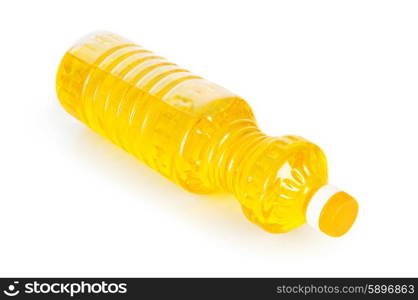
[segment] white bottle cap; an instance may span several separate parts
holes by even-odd
[[[358,203],[353,197],[343,191],[332,185],[324,185],[316,191],[316,192],[312,197],[308,205],[306,212],[306,217],[307,223],[319,231],[334,237],[338,237],[346,233],[350,229],[356,218],[358,213]]]

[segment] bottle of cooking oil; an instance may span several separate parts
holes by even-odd
[[[306,222],[330,236],[337,237],[347,232],[357,216],[358,206],[356,200],[346,193],[328,184],[326,158],[319,147],[298,136],[268,137],[259,130],[250,107],[243,99],[227,90],[184,69],[118,35],[103,32],[89,35],[70,48],[62,60],[57,75],[57,93],[62,106],[72,115],[98,133],[124,149],[166,177],[193,193],[206,193],[222,190],[234,194],[239,201],[247,218],[269,232],[280,233],[290,231]]]

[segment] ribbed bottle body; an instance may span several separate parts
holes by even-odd
[[[250,107],[244,100],[220,86],[214,84],[119,36],[109,33],[91,35],[73,46],[65,55],[60,65],[57,76],[57,93],[62,104],[68,112],[98,133],[135,156],[160,173],[192,192],[201,193],[223,190],[234,194],[239,199],[245,214],[250,220],[271,232],[284,232],[303,224],[306,207],[310,195],[328,180],[325,157],[318,147],[299,137],[287,137],[275,138],[266,136],[258,129]]]
[[[90,35],[76,44],[67,52],[60,65],[57,76],[57,93],[62,104],[67,111],[94,130],[135,156],[163,175],[173,180],[191,191],[205,192],[216,187],[202,185],[199,173],[199,151],[193,151],[200,148],[205,139],[196,127],[200,120],[206,118],[211,126],[211,116],[224,114],[229,111],[228,117],[235,113],[237,118],[252,117],[251,111],[244,101],[225,89],[205,80],[153,53],[119,36],[109,33]],[[221,126],[220,121],[214,127]]]

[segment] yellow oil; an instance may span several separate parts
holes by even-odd
[[[223,191],[234,194],[239,201],[247,218],[269,232],[280,233],[296,228],[305,222],[305,213],[309,200],[316,191],[327,183],[327,163],[323,153],[319,147],[298,136],[270,137],[265,135],[258,128],[251,109],[242,98],[217,85],[212,83],[117,35],[110,33],[98,33],[90,35],[73,46],[62,59],[57,75],[57,91],[61,104],[68,112],[95,131],[133,155],[163,175],[191,192],[204,193]]]

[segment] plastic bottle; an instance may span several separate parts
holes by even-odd
[[[348,231],[357,216],[358,206],[356,200],[349,195],[328,184],[326,158],[319,147],[298,136],[268,137],[258,129],[251,109],[243,99],[218,85],[214,84],[115,34],[103,32],[90,35],[74,45],[64,56],[57,72],[57,94],[62,105],[68,112],[94,130],[187,190],[196,193],[205,193],[222,190],[234,194],[239,201],[247,218],[267,231],[274,233],[286,232],[302,225],[305,221],[326,234],[337,237]]]

